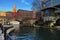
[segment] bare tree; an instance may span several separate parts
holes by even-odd
[[[33,10],[37,10],[37,11],[44,7],[45,7],[46,2],[50,1],[48,0],[34,0],[32,4],[32,8]]]
[[[40,10],[41,6],[41,4],[40,0],[34,0],[32,4],[32,9],[35,10]]]

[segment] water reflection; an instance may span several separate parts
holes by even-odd
[[[14,33],[13,32],[12,35],[10,34],[12,36],[14,36],[15,39],[16,40],[60,40],[59,36],[60,38],[60,30],[54,30],[52,33],[49,29],[45,28],[41,28],[37,27],[38,28],[34,27],[25,27],[23,28],[24,27],[20,28],[19,32],[17,34]],[[14,34],[16,35],[14,35],[13,34]],[[12,38],[13,40],[13,37]]]

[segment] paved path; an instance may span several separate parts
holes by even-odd
[[[1,29],[0,31],[0,40],[4,40],[4,33],[3,35]]]
[[[4,40],[4,36],[0,36],[0,40]]]

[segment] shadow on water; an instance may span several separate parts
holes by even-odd
[[[40,40],[41,37],[42,39],[43,40],[60,40],[59,36],[60,38],[60,30],[54,30],[52,33],[49,29],[45,28],[46,29],[42,28],[39,28],[39,31],[38,29],[36,33],[36,37],[37,39],[35,40]]]
[[[48,30],[50,29],[43,28],[39,28],[39,31],[38,29],[36,33],[38,33],[36,35],[37,39],[35,40],[40,40],[41,37],[42,39],[43,40],[51,40],[52,36],[52,33]]]

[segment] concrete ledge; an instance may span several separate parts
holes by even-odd
[[[11,31],[15,29],[16,28],[11,28],[7,30],[7,34],[11,33],[9,32]]]

